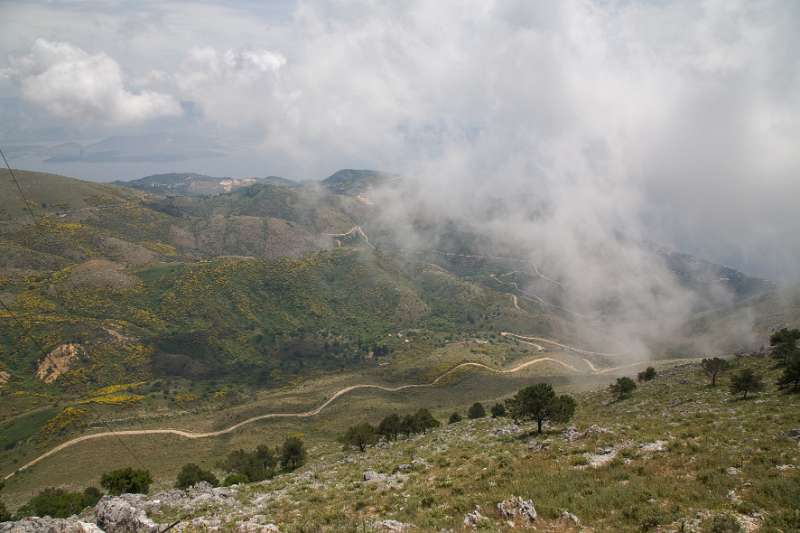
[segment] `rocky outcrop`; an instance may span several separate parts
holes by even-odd
[[[82,345],[73,343],[66,343],[55,348],[40,361],[36,371],[36,377],[45,383],[51,383],[58,379],[59,376],[68,371],[75,360],[83,355],[84,351]]]
[[[142,507],[144,496],[138,495],[126,494],[116,497],[104,496],[95,507],[96,521],[98,526],[110,533],[156,533],[160,530],[158,525],[148,517]]]
[[[531,523],[536,520],[537,514],[532,500],[526,500],[519,496],[512,496],[508,499],[497,503],[497,509],[504,520],[517,524],[526,525]]]
[[[9,372],[4,371],[0,370],[0,387],[4,386],[9,381],[11,376]]]
[[[74,518],[64,519],[55,519],[47,517],[42,518],[36,517],[30,517],[14,522],[8,522],[0,523],[0,532],[5,533],[82,533],[104,533],[102,529],[92,523],[84,522]]]

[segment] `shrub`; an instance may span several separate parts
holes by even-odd
[[[788,360],[782,374],[777,383],[778,386],[782,388],[787,388],[791,385],[793,391],[797,392],[800,387],[800,353],[797,353]]]
[[[112,495],[119,495],[125,493],[137,493],[146,494],[152,481],[150,471],[128,467],[126,468],[104,473],[101,478],[101,486],[107,490]]]
[[[241,449],[231,452],[221,465],[222,468],[230,472],[244,476],[248,482],[255,482],[264,480],[273,477],[274,475],[277,462],[273,453],[267,445],[261,445],[252,452],[247,452]]]
[[[378,434],[382,435],[388,440],[396,440],[398,435],[401,431],[402,422],[398,414],[395,413],[387,416],[381,421],[377,429]]]
[[[178,474],[175,485],[176,488],[183,489],[190,487],[204,481],[209,483],[213,486],[217,486],[219,482],[217,478],[212,472],[204,470],[196,464],[192,463],[189,463],[184,465]]]
[[[356,447],[363,453],[368,446],[375,444],[378,440],[378,436],[374,427],[366,422],[364,422],[350,427],[340,440],[344,445],[345,449]]]
[[[417,432],[425,432],[429,429],[432,429],[440,426],[440,422],[434,418],[428,409],[421,408],[413,416],[415,428]]]
[[[460,414],[456,412],[453,412],[450,416],[448,422],[448,424],[452,424],[460,422],[462,418]]]
[[[657,373],[654,367],[647,367],[645,371],[638,373],[637,380],[640,382],[644,382],[654,380],[657,374]]]
[[[228,486],[240,484],[250,482],[246,475],[238,473],[233,473],[228,475],[227,475],[223,481],[223,486]]]
[[[501,403],[495,403],[491,408],[491,414],[493,418],[505,417],[506,413],[506,407]]]
[[[95,487],[91,486],[86,488],[83,492],[83,503],[84,507],[94,507],[101,498],[102,494],[100,490]]]
[[[738,533],[743,530],[737,520],[732,516],[728,514],[721,514],[714,517],[711,523],[709,531],[713,533]]]
[[[303,441],[297,437],[287,437],[282,445],[280,455],[280,464],[284,471],[292,471],[298,468],[304,464],[306,459],[306,450]]]
[[[96,504],[96,501],[85,497],[85,493],[72,492],[57,488],[50,487],[43,490],[38,494],[29,500],[18,512],[19,517],[30,516],[49,516],[53,518],[65,518],[79,513],[86,507]]]
[[[621,400],[629,397],[636,388],[635,382],[631,379],[627,377],[621,377],[616,380],[616,382],[610,386],[610,390],[617,400]]]
[[[745,368],[732,377],[730,388],[732,394],[737,394],[742,393],[745,400],[748,394],[758,392],[764,389],[764,385],[761,376],[757,374],[751,369]]]
[[[476,402],[469,408],[468,413],[468,418],[473,419],[481,418],[486,416],[486,412],[483,406],[480,402]]]
[[[507,403],[510,412],[515,419],[530,419],[536,421],[538,433],[542,433],[542,426],[545,421],[566,422],[571,419],[574,414],[576,403],[572,397],[567,395],[556,396],[552,386],[546,383],[541,383],[521,389]]]

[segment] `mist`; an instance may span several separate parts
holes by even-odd
[[[800,130],[800,3],[783,1],[623,1],[503,2],[487,0],[395,3],[347,0],[290,2],[262,11],[247,2],[191,6],[175,2],[109,9],[101,3],[76,6],[34,2],[0,7],[9,29],[0,39],[7,61],[0,65],[0,94],[33,111],[12,118],[0,137],[7,144],[23,133],[28,142],[53,142],[127,134],[147,137],[204,132],[217,153],[214,159],[176,159],[134,167],[148,172],[186,170],[227,175],[279,175],[316,180],[340,168],[372,168],[402,174],[413,184],[402,200],[387,193],[382,219],[409,248],[421,245],[413,223],[420,218],[455,221],[483,236],[493,249],[512,250],[558,282],[561,305],[581,317],[605,316],[603,344],[614,351],[645,352],[676,335],[703,302],[679,284],[660,256],[642,243],[656,243],[784,283],[800,281],[800,211],[800,153],[795,146]],[[48,171],[78,169],[96,180],[130,176],[130,164],[49,163]],[[721,286],[708,288],[717,305],[730,298]],[[737,332],[746,343],[749,329],[746,319]],[[93,91],[82,90],[78,81],[92,80]]]

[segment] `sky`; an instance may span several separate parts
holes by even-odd
[[[0,10],[0,143],[15,166],[102,181],[133,178],[157,172],[189,171],[228,176],[277,175],[301,179],[320,179],[341,168],[372,168],[414,177],[429,204],[454,216],[469,217],[491,198],[536,205],[551,214],[547,227],[602,228],[605,235],[621,231],[781,282],[800,282],[800,53],[800,3],[793,0],[571,0],[301,1],[155,2],[2,0]],[[481,220],[505,231],[534,231],[520,221],[526,212],[522,207],[502,219]]]

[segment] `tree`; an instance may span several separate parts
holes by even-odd
[[[203,469],[195,463],[189,463],[184,465],[178,474],[175,485],[176,488],[183,489],[190,487],[204,481],[209,483],[213,486],[217,486],[220,482],[215,475],[211,472]]]
[[[291,436],[285,439],[285,440],[281,448],[280,461],[281,467],[286,471],[291,471],[295,470],[304,464],[307,456],[303,441],[298,437]]]
[[[480,402],[476,402],[469,408],[468,413],[468,418],[473,419],[481,418],[486,416],[486,412],[484,406]]]
[[[118,495],[126,493],[137,493],[146,494],[152,481],[151,473],[147,470],[139,469],[126,468],[104,473],[101,478],[101,486],[107,490],[112,495]]]
[[[378,436],[374,427],[370,423],[364,422],[349,428],[345,434],[341,439],[346,449],[349,447],[357,447],[361,452],[365,451],[367,447],[376,443],[378,439]]]
[[[450,416],[448,420],[448,424],[452,424],[460,422],[462,419],[461,415],[457,412],[453,412]]]
[[[575,402],[573,398],[567,395],[557,396],[551,385],[546,383],[540,383],[521,389],[514,397],[507,401],[507,406],[509,411],[515,419],[530,419],[536,421],[538,434],[542,432],[542,428],[545,421],[566,422],[573,416],[575,408]]]
[[[385,417],[378,426],[377,431],[378,433],[388,440],[396,440],[401,430],[401,420],[398,414],[394,413]]]
[[[746,399],[748,394],[758,392],[764,389],[764,385],[761,376],[756,374],[752,369],[746,368],[734,375],[731,381],[730,389],[733,394],[743,393],[743,398]]]
[[[417,431],[425,433],[428,429],[432,429],[440,426],[440,422],[434,418],[428,409],[420,408],[414,415],[414,423]]]
[[[780,378],[777,383],[779,387],[783,388],[792,385],[792,390],[796,392],[800,386],[800,355],[794,355],[787,363]]]
[[[501,403],[497,403],[492,406],[491,410],[491,414],[493,418],[505,417],[506,413],[506,407]]]
[[[420,430],[417,426],[417,421],[413,415],[406,415],[401,419],[400,429],[400,433],[410,436],[420,431]]]
[[[711,380],[711,385],[716,387],[716,380],[718,375],[728,369],[729,363],[725,360],[718,357],[712,358],[705,358],[701,361],[701,365],[705,373]]]
[[[783,363],[788,363],[792,356],[796,355],[798,351],[797,343],[800,338],[800,329],[792,329],[782,328],[771,335],[770,340],[773,355]]]
[[[619,400],[629,397],[636,388],[635,382],[631,379],[627,377],[621,377],[616,380],[616,382],[610,386],[610,390],[615,397]]]
[[[645,371],[638,373],[637,380],[640,382],[644,382],[654,380],[657,374],[657,373],[654,367],[647,367]]]
[[[11,520],[12,518],[10,513],[7,510],[4,503],[0,500],[0,522],[12,521]]]

